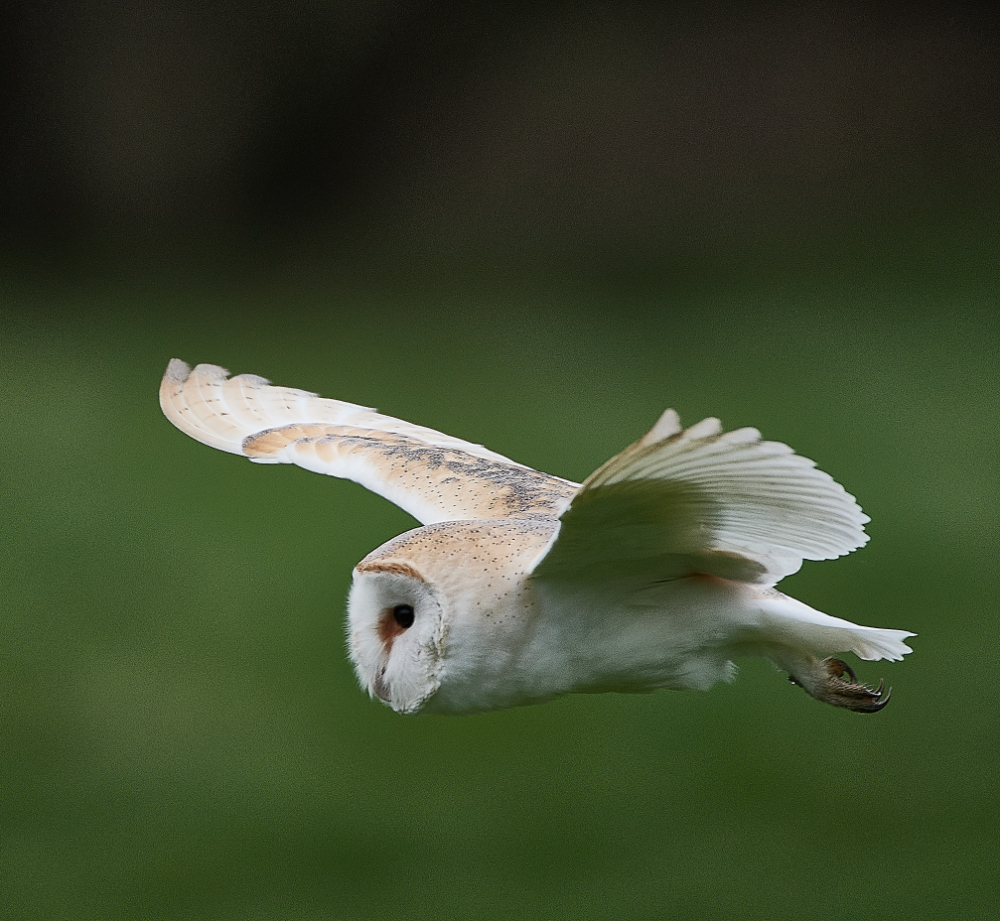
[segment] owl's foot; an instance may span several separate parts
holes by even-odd
[[[814,698],[834,706],[846,708],[856,712],[867,713],[878,712],[889,702],[892,688],[884,689],[884,680],[880,680],[878,687],[873,689],[859,682],[853,670],[842,659],[828,658],[821,661],[816,661],[809,674],[801,677],[790,675],[789,680],[794,684],[801,686]]]

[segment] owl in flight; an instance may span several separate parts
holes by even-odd
[[[394,502],[423,523],[372,551],[355,567],[348,602],[349,652],[362,687],[398,712],[466,713],[539,702],[570,692],[645,692],[657,689],[703,689],[734,677],[736,656],[765,656],[815,699],[859,712],[878,712],[889,700],[889,691],[860,684],[850,666],[829,654],[848,650],[864,660],[902,659],[910,632],[859,625],[821,613],[773,588],[778,581],[799,569],[803,560],[834,559],[864,545],[866,515],[838,483],[782,443],[764,441],[753,427],[724,432],[714,417],[682,430],[676,412],[668,409],[650,431],[579,484],[527,467],[484,448],[362,407],[275,385],[256,375],[230,376],[221,366],[170,361],[160,388],[160,406],[173,425],[204,444],[263,463],[284,463],[356,482]]]

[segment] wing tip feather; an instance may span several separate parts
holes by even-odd
[[[650,445],[674,436],[681,432],[681,425],[678,413],[673,408],[668,408],[661,415],[655,424],[639,441],[639,445]]]
[[[230,380],[237,381],[256,387],[262,387],[272,385],[269,379],[253,373],[243,373],[238,375],[234,375]],[[310,396],[315,396],[318,394],[313,393],[309,393]]]
[[[217,381],[226,379],[229,375],[229,371],[221,366],[209,363],[200,363],[195,366],[191,372],[191,377],[202,377],[206,378],[210,381]]]
[[[191,367],[183,360],[177,358],[173,358],[168,362],[163,379],[163,383],[182,383],[187,379],[191,372]]]
[[[226,419],[227,414],[213,412],[206,415],[198,411],[198,407],[205,408],[216,401],[217,384],[228,376],[228,371],[216,365],[200,364],[192,368],[183,360],[174,358],[169,361],[160,385],[159,394],[160,407],[166,418],[178,429],[201,443],[229,453],[241,454],[240,445],[232,438],[229,425],[220,426],[218,421]]]

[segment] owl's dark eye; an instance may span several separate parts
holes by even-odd
[[[394,607],[393,612],[393,616],[395,621],[401,628],[406,629],[410,627],[414,622],[414,611],[413,606],[402,604]]]

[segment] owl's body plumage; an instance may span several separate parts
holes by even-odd
[[[852,670],[828,653],[850,651],[864,659],[900,659],[907,651],[905,631],[866,627],[823,614],[773,589],[805,559],[831,559],[864,545],[866,517],[840,485],[782,444],[762,441],[754,428],[724,433],[714,418],[682,431],[675,413],[669,409],[647,435],[601,467],[581,485],[533,470],[486,449],[349,403],[327,399],[210,365],[190,367],[175,358],[162,381],[159,399],[167,417],[183,431],[206,444],[264,463],[292,463],[314,471],[354,480],[395,502],[424,524],[389,541],[357,564],[348,604],[349,650],[362,686],[400,712],[473,712],[536,702],[571,692],[703,689],[735,675],[734,656],[767,656],[817,699],[863,712],[876,712],[889,695],[855,682]]]

